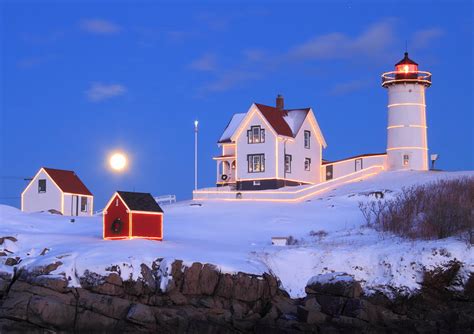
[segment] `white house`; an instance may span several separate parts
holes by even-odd
[[[73,216],[90,216],[93,212],[93,195],[73,171],[55,169],[42,167],[36,174],[21,194],[21,210],[27,212],[33,212],[54,210],[64,215]]]
[[[311,108],[291,109],[285,109],[283,97],[279,95],[276,101],[276,107],[253,103],[245,114],[235,114],[232,118],[218,142],[219,146],[222,150],[222,155],[213,158],[217,161],[217,186],[229,185],[238,190],[250,190],[273,189],[289,186],[320,183],[321,179],[320,167],[322,160],[322,148],[326,148],[326,143],[314,114]]]

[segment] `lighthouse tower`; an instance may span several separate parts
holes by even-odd
[[[395,65],[395,71],[387,72],[382,75],[382,86],[388,90],[388,116],[387,139],[387,164],[388,170],[398,170],[402,169],[421,170],[428,170],[428,150],[427,137],[426,114],[425,89],[431,85],[431,73],[418,70],[418,64],[409,58],[406,51],[404,58]]]

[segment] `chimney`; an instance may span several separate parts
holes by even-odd
[[[279,111],[283,111],[284,109],[284,99],[282,95],[280,94],[278,94],[276,100],[276,109]]]

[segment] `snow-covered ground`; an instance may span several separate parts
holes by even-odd
[[[223,271],[257,273],[271,271],[279,277],[284,287],[293,297],[304,296],[304,286],[313,275],[330,272],[346,272],[363,281],[363,286],[366,291],[382,286],[389,285],[411,291],[419,287],[423,267],[430,268],[447,262],[455,258],[465,264],[462,270],[466,273],[474,271],[474,250],[468,247],[465,241],[455,238],[433,241],[409,241],[388,235],[383,235],[364,226],[365,222],[358,206],[358,202],[373,199],[368,193],[387,190],[396,191],[405,186],[433,181],[440,178],[474,177],[474,172],[385,172],[369,179],[345,185],[302,203],[294,204],[271,203],[202,201],[200,206],[193,202],[180,202],[165,207],[164,238],[163,242],[143,240],[102,241],[102,217],[76,218],[72,224],[69,217],[41,213],[27,214],[9,206],[0,206],[0,236],[15,236],[18,242],[6,240],[2,247],[13,253],[12,257],[19,256],[22,260],[19,266],[29,267],[48,264],[58,261],[63,263],[54,273],[65,273],[71,277],[71,284],[79,285],[77,278],[86,270],[103,273],[112,265],[120,265],[123,278],[138,278],[141,263],[149,264],[158,258],[181,259],[187,264],[196,261],[217,264]],[[271,245],[271,236],[290,236],[298,239],[298,245],[281,247]],[[0,257],[0,271],[11,271],[12,267],[4,265],[5,257]],[[324,231],[328,235],[311,236],[310,231]],[[50,250],[44,255],[40,255],[45,248]]]

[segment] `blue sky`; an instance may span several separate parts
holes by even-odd
[[[215,164],[211,157],[218,154],[216,142],[233,113],[246,111],[253,101],[273,105],[278,92],[283,94],[287,108],[312,106],[328,143],[323,157],[330,160],[363,153],[384,152],[386,144],[387,93],[380,85],[380,73],[393,70],[393,65],[403,57],[406,40],[411,58],[420,63],[420,69],[433,72],[433,85],[427,92],[428,135],[430,152],[441,154],[437,167],[449,170],[474,169],[473,106],[473,29],[471,1],[392,1],[274,2],[204,2],[200,3],[135,1],[105,2],[1,1],[1,41],[0,202],[18,206],[20,193],[25,185],[22,178],[31,176],[42,166],[75,170],[96,196],[96,208],[101,208],[115,189],[151,192],[156,195],[175,194],[181,199],[190,198],[193,185],[193,120],[200,120],[199,165],[199,186],[212,186],[215,181]],[[107,153],[120,148],[130,154],[131,168],[122,175],[112,174],[106,167]]]

